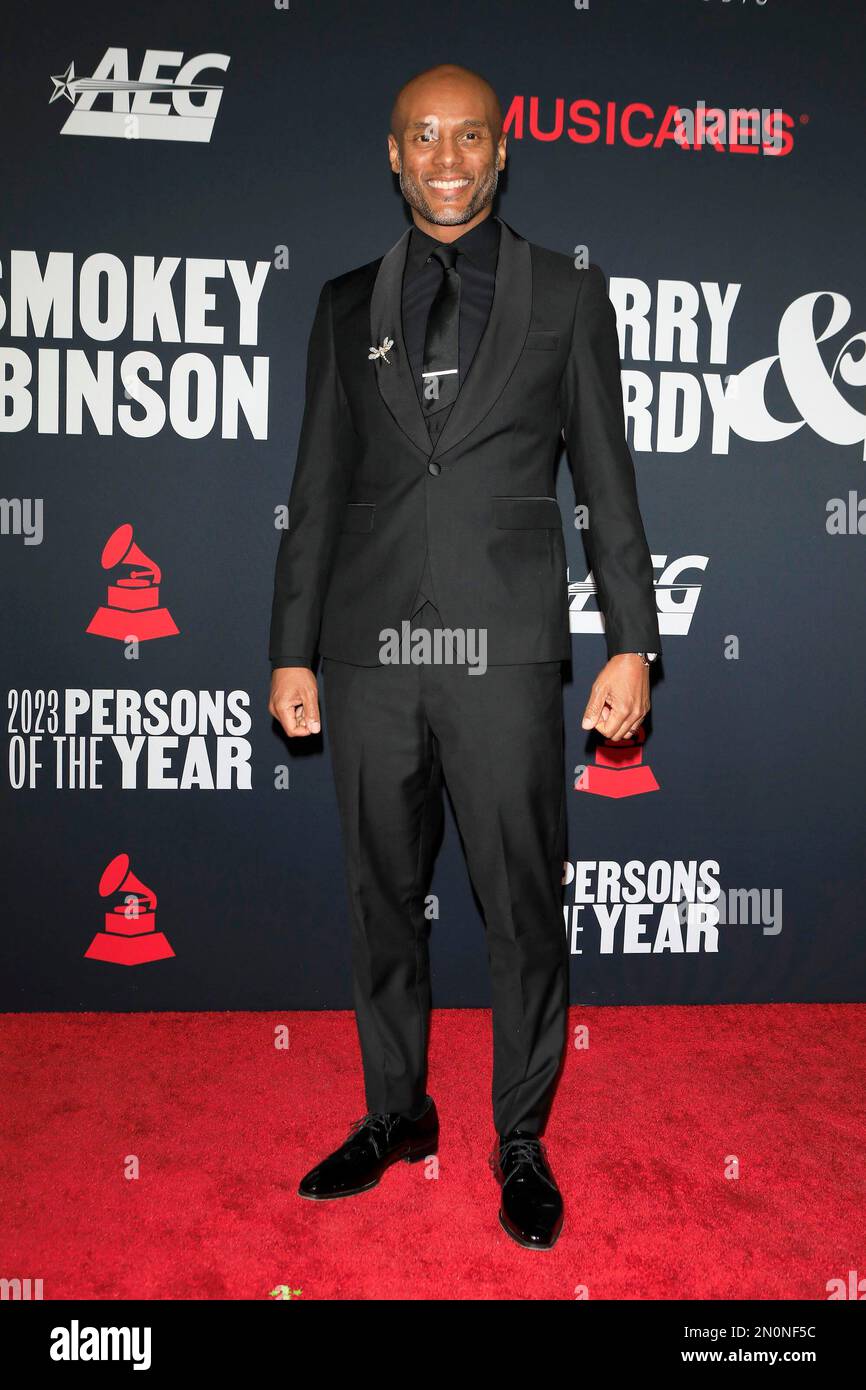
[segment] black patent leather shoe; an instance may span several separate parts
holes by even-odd
[[[490,1165],[502,1187],[499,1220],[506,1233],[522,1247],[534,1249],[549,1249],[555,1244],[563,1226],[563,1204],[561,1195],[547,1162],[542,1142],[536,1135],[515,1129],[508,1136],[500,1136],[499,1143],[490,1160]]]
[[[352,1125],[349,1136],[340,1147],[309,1172],[301,1181],[298,1190],[299,1195],[310,1200],[328,1200],[355,1195],[375,1187],[386,1169],[397,1161],[418,1162],[437,1151],[439,1134],[438,1117],[434,1101],[428,1096],[427,1107],[420,1117],[413,1120],[394,1113],[370,1113]]]

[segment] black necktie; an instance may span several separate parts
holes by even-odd
[[[432,252],[431,258],[439,262],[443,269],[442,281],[430,309],[427,322],[422,368],[423,384],[422,395],[425,413],[428,418],[451,406],[459,391],[459,338],[460,276],[454,267],[460,251],[454,246],[441,245]]]

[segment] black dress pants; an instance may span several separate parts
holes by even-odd
[[[493,1120],[500,1135],[518,1127],[539,1135],[544,1127],[566,1038],[569,970],[561,887],[566,844],[561,662],[491,666],[472,676],[466,664],[397,664],[366,667],[323,658],[323,703],[344,841],[352,936],[353,991],[368,1110],[414,1114],[423,1104],[427,1086],[427,1038],[431,999],[425,900],[443,820],[442,777],[451,795],[473,885],[482,906],[492,981],[493,1027]],[[412,629],[442,627],[437,609],[427,602],[412,621]]]

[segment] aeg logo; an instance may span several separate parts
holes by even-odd
[[[224,87],[196,80],[200,74],[213,68],[225,72],[230,60],[226,54],[208,53],[191,57],[184,63],[181,51],[147,50],[137,78],[130,78],[127,49],[109,47],[91,77],[76,77],[72,62],[63,74],[50,77],[55,86],[48,103],[65,98],[74,106],[60,134],[139,139],[154,139],[209,143]],[[94,109],[101,98],[110,98],[110,109]],[[166,75],[165,70],[176,70],[174,77]]]
[[[653,568],[662,571],[655,583],[655,590],[660,634],[687,636],[702,588],[700,581],[685,582],[681,577],[686,571],[693,570],[704,572],[709,557],[698,555],[688,555],[668,560],[667,555],[652,554]],[[604,631],[603,616],[597,606],[588,607],[590,600],[598,597],[591,571],[584,580],[568,582],[569,623],[571,633],[600,633]]]

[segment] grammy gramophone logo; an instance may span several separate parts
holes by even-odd
[[[133,539],[133,527],[126,522],[114,531],[103,548],[101,563],[103,570],[114,570],[121,566],[128,567],[127,572],[121,574],[108,584],[106,603],[98,608],[86,630],[90,634],[125,642],[132,640],[144,641],[178,634],[179,630],[167,608],[160,606],[160,582],[163,575],[158,564],[143,552]]]
[[[155,912],[157,901],[156,894],[131,872],[129,854],[121,853],[113,858],[103,871],[99,884],[99,893],[102,898],[113,898],[114,902],[104,913],[104,929],[96,934],[85,954],[86,958],[130,966],[173,957],[175,953],[164,934],[156,929]]]
[[[574,785],[574,790],[614,798],[622,798],[659,790],[659,785],[650,767],[643,762],[643,746],[646,736],[644,727],[639,727],[634,736],[615,742],[604,738],[598,745],[594,763],[583,768]]]

